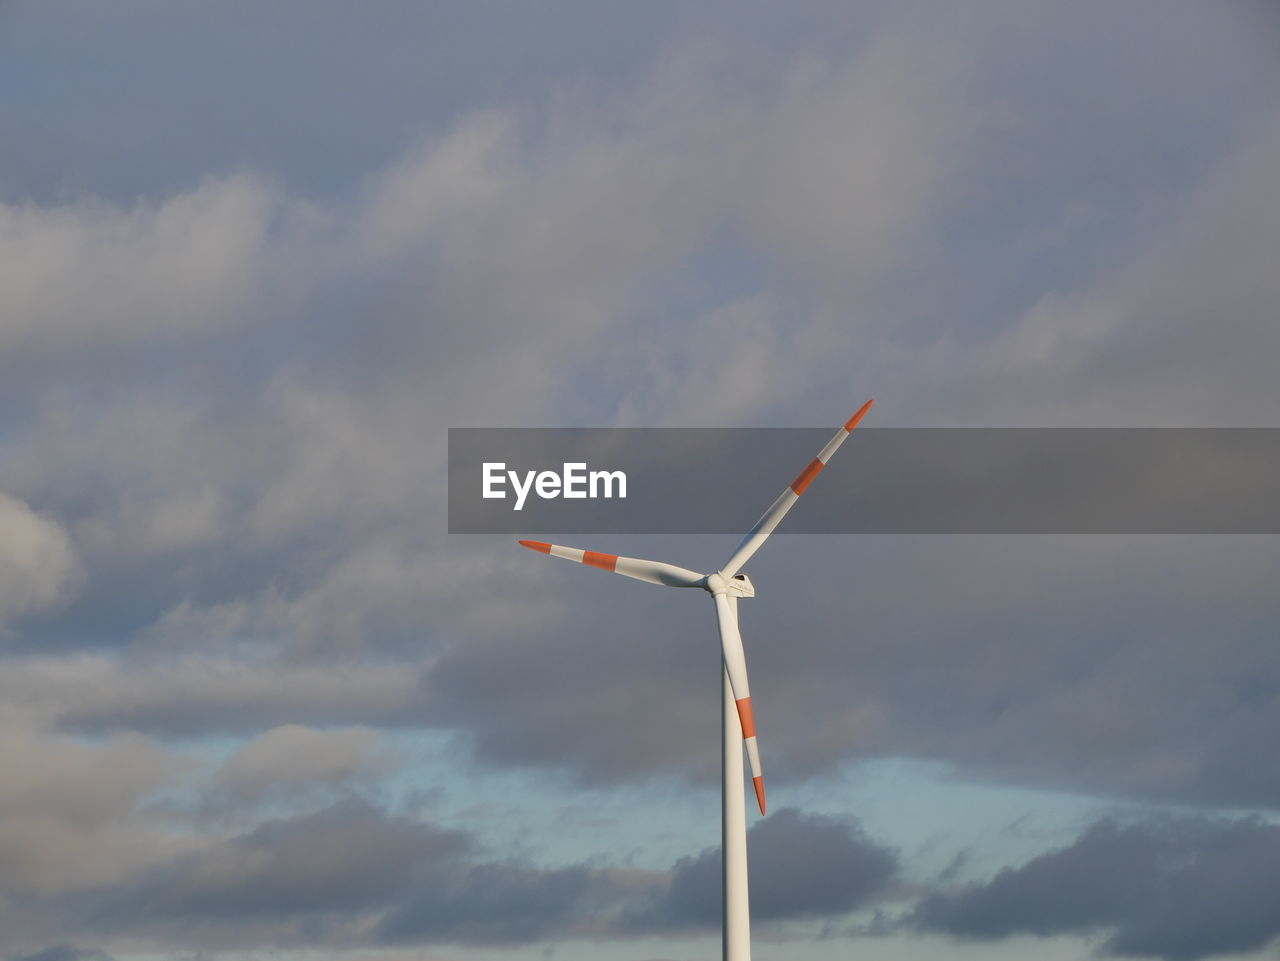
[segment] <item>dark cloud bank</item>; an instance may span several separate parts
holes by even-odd
[[[1014,934],[1052,935],[1069,934],[1101,935],[1100,954],[1162,958],[1177,961],[1258,950],[1280,933],[1280,827],[1257,819],[1218,821],[1202,818],[1167,819],[1125,825],[1103,820],[1069,846],[1040,855],[1020,867],[1004,869],[989,882],[927,896],[915,909],[914,923],[918,928],[974,939],[995,939]]]
[[[125,933],[155,937],[196,951],[253,947],[268,939],[282,947],[463,944],[513,946],[573,938],[623,939],[644,936],[713,935],[720,923],[720,854],[717,846],[678,860],[668,872],[627,869],[584,863],[549,868],[491,857],[472,835],[381,810],[362,800],[345,800],[317,812],[269,821],[248,832],[172,859],[117,888],[33,901],[34,910],[76,920],[67,931],[83,944]],[[1280,827],[1257,818],[1161,817],[1127,823],[1099,821],[1072,843],[1001,871],[988,881],[928,889],[916,902],[900,879],[898,854],[865,835],[857,823],[782,808],[750,830],[753,917],[766,934],[770,925],[838,921],[863,908],[877,908],[873,926],[846,925],[846,934],[939,933],[966,940],[993,941],[1013,935],[1086,937],[1101,955],[1188,961],[1263,949],[1280,931]],[[66,942],[47,947],[20,945],[10,961],[112,961],[102,950]]]
[[[678,861],[670,871],[643,871],[582,864],[545,868],[514,861],[487,859],[473,836],[383,811],[361,800],[347,800],[313,813],[263,823],[251,831],[175,858],[109,893],[67,895],[56,908],[59,916],[79,916],[76,933],[88,938],[142,932],[193,948],[227,949],[255,946],[268,936],[281,946],[458,943],[512,946],[574,936],[618,938],[712,932],[720,925],[720,858],[718,846]],[[885,888],[898,871],[897,854],[867,838],[858,825],[784,808],[754,826],[749,834],[753,869],[752,910],[760,922],[836,917],[864,905]],[[14,961],[106,961],[101,952],[63,944],[12,957]]]

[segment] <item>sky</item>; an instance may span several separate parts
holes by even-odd
[[[835,427],[870,396],[875,427],[1275,427],[1280,419],[1280,14],[1264,0],[1085,2],[497,3],[4,0],[0,8],[0,957],[8,961],[546,961],[699,961],[719,957],[718,646],[705,600],[538,558],[505,537],[446,533],[448,427]],[[749,818],[756,959],[1271,958],[1280,939],[1279,541],[1273,536],[778,536],[749,565],[759,595],[741,608],[771,812]],[[712,571],[735,547],[733,537],[629,536],[576,545]],[[857,458],[838,457],[820,483],[856,483]]]

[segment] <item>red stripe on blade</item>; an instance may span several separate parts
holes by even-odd
[[[810,463],[791,484],[790,486],[794,493],[801,495],[810,483],[825,466],[819,459],[815,458]]]
[[[756,735],[753,712],[750,697],[735,701],[740,719],[744,739],[752,737]]]
[[[758,776],[753,778],[753,784],[758,802],[761,815],[766,814],[766,806],[765,791],[763,781],[763,776]]]
[[[589,551],[584,551],[582,562],[587,565],[594,566],[611,572],[615,571],[618,558],[617,556]]]
[[[851,432],[871,407],[875,400],[870,399],[845,423],[844,428],[847,432]]]
[[[527,540],[520,540],[519,543],[527,548],[549,554],[551,550],[552,545],[545,543]]]

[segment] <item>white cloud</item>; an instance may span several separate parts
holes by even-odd
[[[286,724],[267,731],[245,744],[221,767],[216,776],[217,782],[239,798],[254,799],[276,793],[287,794],[313,787],[334,786],[380,774],[392,763],[380,733],[367,727],[355,727],[321,730],[296,724]]]
[[[0,312],[6,319],[0,327],[0,351],[11,363],[27,349],[79,350],[121,339],[171,335],[241,321],[244,308],[260,291],[262,264],[274,202],[268,189],[251,177],[240,176],[207,182],[158,204],[143,202],[124,210],[89,199],[51,208],[28,204],[0,204]]]
[[[985,338],[963,328],[947,329],[922,345],[875,344],[874,366],[896,393],[881,407],[898,410],[898,425],[924,415],[931,426],[952,423],[988,426],[1271,426],[1280,407],[1272,360],[1280,349],[1280,327],[1274,320],[1280,297],[1280,277],[1269,256],[1280,244],[1280,119],[1273,115],[1224,152],[1214,167],[1166,212],[1161,230],[1125,262],[1113,263],[1074,286],[1045,291],[1027,310]]]
[[[221,515],[225,507],[223,498],[217,490],[207,486],[196,490],[165,493],[141,503],[132,499],[126,500],[111,514],[100,514],[85,521],[77,529],[80,541],[100,555],[134,555],[159,554],[193,548],[222,539]]]
[[[63,599],[76,580],[80,569],[75,549],[65,530],[54,520],[35,512],[25,503],[0,492],[0,628],[16,617],[49,609]]]
[[[0,782],[0,895],[47,895],[116,882],[147,865],[189,846],[179,835],[152,821],[139,807],[146,798],[190,769],[190,760],[138,735],[121,735],[96,743],[84,743],[40,730],[25,714],[5,709],[0,727],[0,767],[5,773]]]
[[[458,218],[466,218],[509,197],[516,171],[510,168],[515,119],[508,113],[488,112],[471,118],[441,141],[421,147],[375,179],[359,213],[355,234],[357,248],[374,263],[396,258],[419,243],[460,227]]]
[[[750,174],[739,183],[734,200],[752,237],[799,276],[817,282],[842,299],[877,282],[881,274],[914,259],[910,247],[917,234],[935,213],[945,190],[968,172],[969,148],[980,115],[964,94],[964,81],[971,68],[963,24],[945,13],[937,23],[902,25],[884,32],[848,63],[813,61],[798,63],[767,108],[751,114],[723,159],[732,178],[734,161]]]
[[[109,655],[41,656],[7,659],[0,675],[0,702],[20,709],[45,724],[87,729],[144,730],[179,736],[217,730],[247,731],[290,722],[348,723],[381,720],[409,711],[419,689],[419,669],[402,663],[341,662],[292,666],[256,660],[241,647],[238,657],[225,649],[216,654],[165,656],[144,648],[137,657]],[[224,648],[235,641],[224,620],[213,631]]]

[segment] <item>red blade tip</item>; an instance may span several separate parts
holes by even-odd
[[[845,423],[845,431],[852,431],[874,403],[874,399],[870,399]]]
[[[520,540],[519,543],[527,548],[549,554],[552,545],[545,543],[527,540]]]
[[[763,776],[757,776],[752,779],[761,814],[764,815],[766,811],[765,791],[763,781]]]

